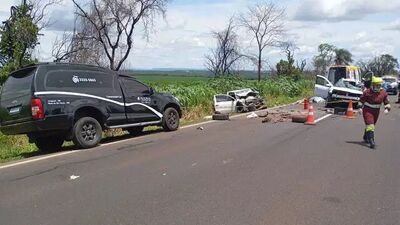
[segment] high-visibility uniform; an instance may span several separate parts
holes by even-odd
[[[375,148],[375,138],[374,140],[375,125],[377,122],[379,117],[380,111],[382,104],[384,104],[386,112],[390,111],[390,103],[388,99],[388,95],[385,90],[384,90],[379,87],[383,82],[382,78],[372,77],[372,87],[368,88],[364,91],[360,101],[363,105],[363,113],[364,121],[366,126],[364,134],[364,141],[370,144],[370,148]]]
[[[366,89],[363,94],[360,100],[360,102],[364,105],[363,110],[363,114],[364,120],[366,125],[374,125],[377,123],[379,116],[382,103],[387,106],[390,103],[388,99],[388,95],[383,89],[379,92],[375,92],[370,89]]]

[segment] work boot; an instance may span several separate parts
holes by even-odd
[[[369,143],[368,136],[367,138],[367,133],[368,132],[364,131],[363,139],[365,143]]]
[[[373,131],[369,131],[368,133],[367,131],[367,135],[370,146],[371,149],[375,149],[376,147],[375,141],[374,138],[374,133]]]

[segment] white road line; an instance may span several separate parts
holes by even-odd
[[[332,116],[334,114],[328,114],[316,120],[315,119],[315,123],[317,123]]]
[[[79,150],[74,150],[76,151],[71,151],[58,153],[46,156],[40,157],[34,159],[26,160],[1,166],[0,165],[0,169],[4,169],[13,167],[26,164],[40,161],[52,158],[54,158],[70,154],[82,152]],[[139,140],[148,137],[146,134],[145,136],[137,137],[133,139],[129,139],[103,144],[102,144],[98,147],[104,147],[108,146],[122,143],[130,141]],[[217,122],[218,121],[211,120],[195,124],[184,126],[179,129],[181,130],[194,127]],[[256,112],[264,112],[268,110],[272,110],[289,106],[294,105],[299,101],[296,101],[296,102],[288,104],[267,109],[258,111]],[[233,118],[244,117],[250,114],[251,113],[244,113],[246,114],[241,114],[232,116],[229,118]],[[95,150],[96,148],[92,149],[86,150],[83,152],[87,152],[91,150]],[[321,120],[326,118],[320,118],[320,119],[316,121],[316,122]]]
[[[5,164],[7,165],[0,166],[0,169],[4,169],[13,167],[17,166],[34,162],[41,161],[47,159],[53,158],[65,155],[67,155],[79,152],[78,150],[74,150],[76,151],[71,151],[58,153],[50,155],[37,158],[33,159],[27,160],[22,161],[10,164]]]

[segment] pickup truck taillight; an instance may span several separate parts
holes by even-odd
[[[43,119],[45,117],[44,112],[43,105],[41,99],[32,99],[31,101],[31,105],[32,117],[35,119]]]

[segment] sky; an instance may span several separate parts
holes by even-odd
[[[272,0],[277,5],[286,9],[285,29],[287,33],[284,39],[294,42],[298,48],[294,58],[301,60],[305,59],[311,64],[313,56],[317,54],[318,45],[322,43],[329,43],[341,48],[346,48],[352,52],[355,60],[366,59],[383,54],[391,54],[400,59],[400,0],[279,0]],[[245,12],[247,7],[263,1],[249,0],[177,0],[169,2],[166,19],[159,18],[156,23],[154,31],[150,35],[149,41],[143,38],[142,30],[138,29],[137,34],[134,39],[134,46],[125,66],[127,68],[143,69],[162,68],[176,68],[203,69],[205,64],[205,56],[215,45],[215,41],[210,32],[223,30],[231,16]],[[48,13],[52,25],[41,33],[44,35],[40,37],[40,43],[34,55],[42,61],[52,61],[51,54],[51,48],[57,36],[62,36],[63,32],[72,30],[74,20],[73,5],[72,0],[63,0],[62,4],[52,7]],[[267,48],[264,53],[269,65],[275,65],[277,61],[285,57],[278,48]],[[9,8],[21,0],[1,0],[0,9],[0,20],[3,21],[9,17]],[[245,32],[239,30],[241,48],[251,52],[254,47],[253,39]],[[252,64],[245,68],[253,69]]]

